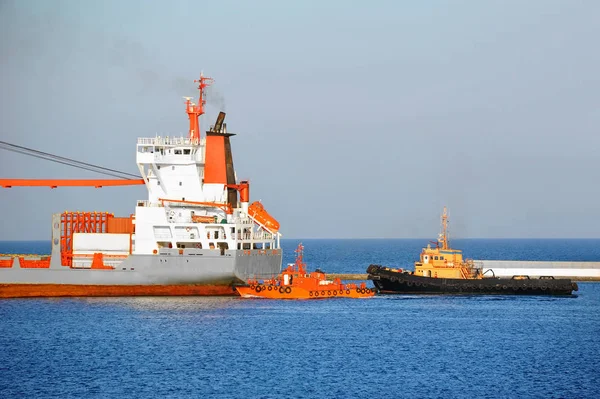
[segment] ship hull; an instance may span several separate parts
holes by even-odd
[[[228,296],[235,295],[235,291],[231,285],[201,284],[179,285],[82,285],[60,284],[0,284],[0,298],[52,297],[111,297],[134,296]]]
[[[0,298],[21,297],[84,296],[139,296],[156,295],[160,296],[201,295],[237,295],[233,284],[239,284],[250,278],[270,278],[278,274],[281,268],[282,254],[280,249],[267,251],[254,250],[250,251],[227,250],[222,255],[220,251],[208,250],[200,250],[182,255],[175,251],[166,251],[156,255],[131,255],[113,269],[71,268],[60,265],[60,257],[53,257],[49,268],[22,268],[16,258],[12,267],[0,269]]]
[[[381,294],[462,294],[485,295],[571,295],[578,290],[577,284],[568,279],[542,278],[538,279],[522,278],[494,278],[472,279],[452,279],[417,276],[409,273],[390,270],[377,265],[370,265],[367,271],[368,275]]]

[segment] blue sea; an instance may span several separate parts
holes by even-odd
[[[16,398],[360,398],[600,398],[600,283],[582,282],[575,297],[447,296],[382,296],[358,300],[340,298],[316,301],[275,301],[224,297],[0,299],[0,398]],[[303,240],[308,267],[331,272],[363,273],[371,262],[409,269],[427,240]],[[600,240],[464,240],[453,240],[453,246],[464,250],[466,256],[477,259],[575,260],[600,261]],[[0,253],[49,253],[50,242],[0,242]],[[298,240],[284,239],[285,263],[292,262]]]

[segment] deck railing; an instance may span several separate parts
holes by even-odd
[[[163,146],[188,146],[203,145],[205,142],[205,138],[201,139],[199,143],[195,143],[187,137],[174,137],[164,136],[166,137],[156,136],[158,137],[142,138],[138,138],[137,144],[140,145]]]

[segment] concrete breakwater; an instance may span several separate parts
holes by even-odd
[[[576,281],[600,281],[600,262],[581,262],[559,261],[515,261],[493,260],[476,260],[475,263],[478,267],[482,267],[484,273],[490,269],[496,277],[511,277],[515,275],[525,275],[534,278],[541,276],[552,276],[558,278],[569,278]],[[490,276],[490,272],[486,272],[486,276]]]
[[[368,274],[363,274],[349,273],[343,274],[345,273],[327,273],[327,277],[332,280],[336,278],[340,278],[341,280],[354,281],[363,280],[367,280]]]

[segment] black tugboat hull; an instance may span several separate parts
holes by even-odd
[[[369,277],[381,294],[474,294],[497,295],[572,295],[574,291],[578,291],[578,285],[569,279],[556,279],[552,277],[536,279],[524,278],[495,278],[473,279],[450,279],[419,276],[404,272],[396,271],[377,265],[370,265],[367,271]]]

